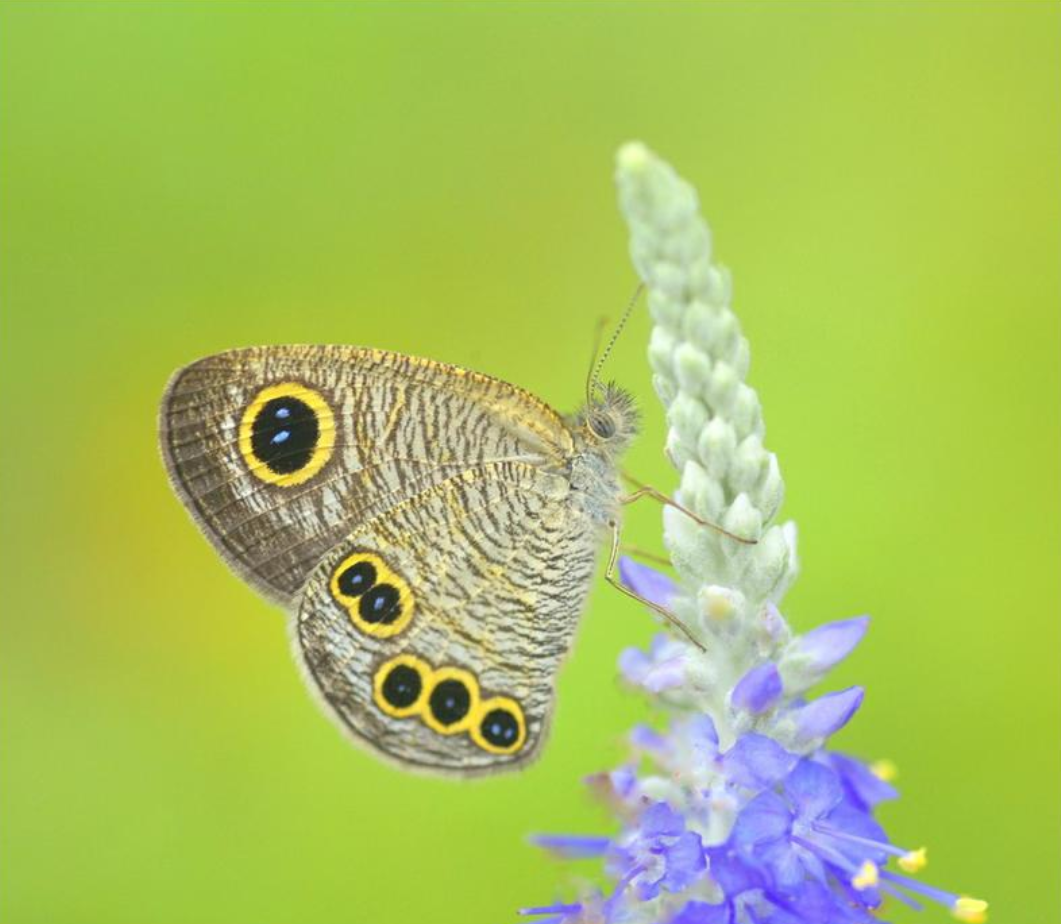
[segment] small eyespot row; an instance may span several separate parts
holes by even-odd
[[[250,472],[261,481],[280,487],[291,487],[303,484],[320,472],[332,456],[336,435],[334,417],[331,408],[320,393],[297,382],[284,382],[266,387],[257,393],[243,413],[238,430],[238,449]]]
[[[376,705],[386,714],[395,718],[417,717],[432,730],[443,735],[466,733],[477,746],[490,753],[502,755],[515,754],[526,742],[526,722],[521,708],[515,700],[502,696],[482,698],[475,676],[463,669],[450,666],[436,668],[414,655],[403,654],[392,658],[380,665],[373,678],[373,694]]]
[[[407,582],[376,553],[357,549],[344,558],[333,572],[330,584],[330,591],[335,602],[346,611],[352,623],[359,631],[376,638],[389,638],[402,632],[411,622],[415,608],[414,596]]]

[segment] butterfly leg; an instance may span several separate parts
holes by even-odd
[[[616,574],[616,567],[621,544],[620,526],[618,522],[612,522],[612,543],[605,578],[612,586],[627,596],[647,606],[664,618],[683,634],[699,651],[706,651],[705,646],[699,641],[688,627],[675,615],[665,608],[635,592],[623,584]]]
[[[621,498],[621,503],[625,505],[631,504],[644,497],[650,497],[665,505],[670,506],[686,515],[699,525],[704,526],[738,542],[749,545],[755,545],[759,541],[737,535],[719,525],[700,517],[662,492],[638,481],[627,474],[623,473],[625,479],[635,485],[635,489],[632,493]]]
[[[620,551],[637,558],[670,568],[672,564],[669,558],[631,545],[622,545]]]

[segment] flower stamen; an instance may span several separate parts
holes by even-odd
[[[880,759],[870,764],[870,771],[880,780],[887,783],[893,782],[898,775],[897,765],[889,759]]]
[[[954,918],[966,924],[983,924],[987,919],[988,902],[964,896],[958,898],[952,907],[951,911]]]
[[[879,870],[876,864],[869,860],[865,860],[862,864],[855,875],[851,878],[851,883],[854,888],[861,891],[869,888],[876,887],[879,883]]]
[[[901,869],[908,873],[915,874],[924,868],[927,864],[927,852],[926,848],[922,847],[916,850],[909,851],[898,859],[898,864]]]

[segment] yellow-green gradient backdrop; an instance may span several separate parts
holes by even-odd
[[[607,819],[585,796],[579,779],[621,759],[623,732],[645,709],[613,679],[617,652],[652,636],[652,620],[632,603],[598,586],[561,682],[555,733],[540,763],[524,774],[465,784],[406,775],[349,746],[306,694],[290,653],[285,618],[229,574],[169,492],[155,446],[156,405],[171,370],[205,354],[248,343],[335,342],[375,345],[468,365],[524,385],[565,410],[578,402],[596,318],[619,313],[635,284],[610,176],[617,144],[639,136],[697,184],[753,350],[753,376],[789,488],[785,512],[799,522],[804,573],[784,608],[797,627],[869,611],[873,630],[834,684],[866,683],[866,706],[839,742],[851,752],[896,760],[904,797],[882,814],[897,841],[931,849],[926,879],[991,899],[995,924],[1051,922],[1059,909],[1059,329],[1061,229],[1061,7],[1050,3],[617,5],[5,4],[0,12],[0,280],[2,557],[0,919],[11,924],[326,924],[330,922],[503,924],[518,906],[570,894],[567,870],[524,843],[528,831],[600,831]],[[673,485],[644,357],[649,320],[642,307],[619,346],[610,372],[642,397],[649,423],[628,465],[664,489]],[[632,541],[659,547],[657,510],[632,516]]]

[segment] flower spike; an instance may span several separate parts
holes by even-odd
[[[537,844],[563,858],[600,857],[612,886],[573,901],[525,908],[523,914],[547,915],[546,924],[876,924],[885,898],[919,910],[923,898],[966,924],[986,922],[987,902],[934,887],[912,877],[927,865],[927,851],[894,844],[873,815],[880,802],[896,798],[894,765],[885,760],[870,764],[831,748],[830,738],[853,719],[865,696],[860,685],[814,697],[807,692],[860,644],[869,626],[865,615],[831,622],[795,636],[778,607],[798,572],[795,524],[776,521],[785,489],[776,456],[768,450],[759,397],[746,381],[750,352],[731,304],[730,275],[712,261],[711,238],[692,187],[642,144],[630,143],[620,149],[616,174],[621,208],[630,228],[632,260],[646,290],[654,325],[647,354],[669,427],[665,451],[680,475],[680,509],[663,508],[663,535],[678,581],[626,558],[619,562],[619,574],[627,589],[649,605],[676,614],[702,648],[680,635],[660,633],[647,651],[627,649],[620,658],[621,675],[658,707],[664,721],[636,727],[629,736],[630,758],[622,767],[587,781],[616,818],[614,834],[538,836]],[[717,523],[735,535],[758,538],[756,545],[735,543],[698,522]]]

